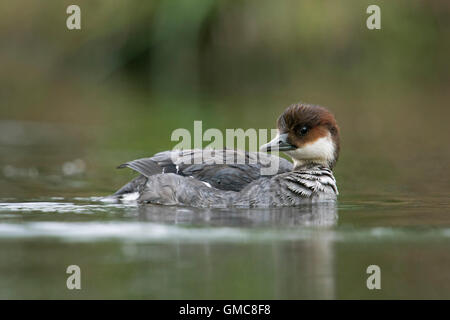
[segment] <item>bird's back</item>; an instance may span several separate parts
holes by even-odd
[[[262,171],[275,163],[278,166],[272,174],[264,175],[265,177],[291,171],[293,165],[285,159],[265,153],[255,152],[248,152],[237,150],[205,150],[195,149],[193,150],[182,150],[166,151],[155,154],[153,157],[134,160],[120,165],[119,168],[123,168],[128,167],[140,173],[138,177],[128,183],[117,191],[114,195],[118,196],[129,193],[139,192],[149,177],[160,174],[165,174],[172,173],[184,177],[191,177],[197,180],[205,183],[216,189],[227,191],[240,191],[250,183],[262,177]]]

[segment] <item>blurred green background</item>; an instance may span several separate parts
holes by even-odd
[[[450,108],[450,2],[445,0],[347,1],[240,0],[80,1],[31,1],[0,2],[0,260],[0,298],[10,298],[286,298],[450,298],[449,218]],[[203,128],[274,128],[276,119],[286,106],[299,101],[326,106],[334,113],[341,128],[341,153],[335,172],[340,192],[338,224],[330,229],[311,230],[290,222],[282,226],[283,212],[248,211],[208,212],[205,219],[192,218],[203,211],[164,208],[155,219],[153,208],[118,206],[93,204],[84,197],[110,194],[135,175],[130,170],[115,171],[116,165],[174,147],[177,142],[170,141],[171,132],[179,127],[192,130],[194,120],[203,120]],[[65,266],[78,262],[91,278],[81,293],[65,289]],[[382,265],[384,291],[376,293],[365,288],[366,266],[375,263]],[[66,29],[66,8],[72,3],[81,7],[81,30]],[[366,29],[367,8],[372,3],[381,7],[381,30]],[[264,234],[253,240],[253,232]]]

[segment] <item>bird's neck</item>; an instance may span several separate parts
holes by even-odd
[[[293,159],[293,171],[297,171],[302,170],[315,168],[319,167],[323,167],[329,169],[330,169],[329,163],[325,160],[321,161],[322,160],[315,160],[317,159],[312,160],[300,159],[302,160],[297,159]]]

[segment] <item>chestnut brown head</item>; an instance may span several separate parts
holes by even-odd
[[[276,150],[283,151],[293,158],[295,169],[308,165],[315,164],[333,168],[338,158],[340,146],[339,137],[339,130],[334,117],[326,108],[320,106],[305,104],[293,104],[286,109],[280,116],[277,121],[278,131],[278,136],[267,144],[261,147],[261,151],[267,151]]]

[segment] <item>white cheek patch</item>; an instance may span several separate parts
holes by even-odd
[[[335,146],[329,134],[325,137],[322,137],[315,141],[307,144],[301,148],[286,152],[289,155],[295,160],[301,161],[302,160],[317,160],[315,161],[326,163],[334,159]]]

